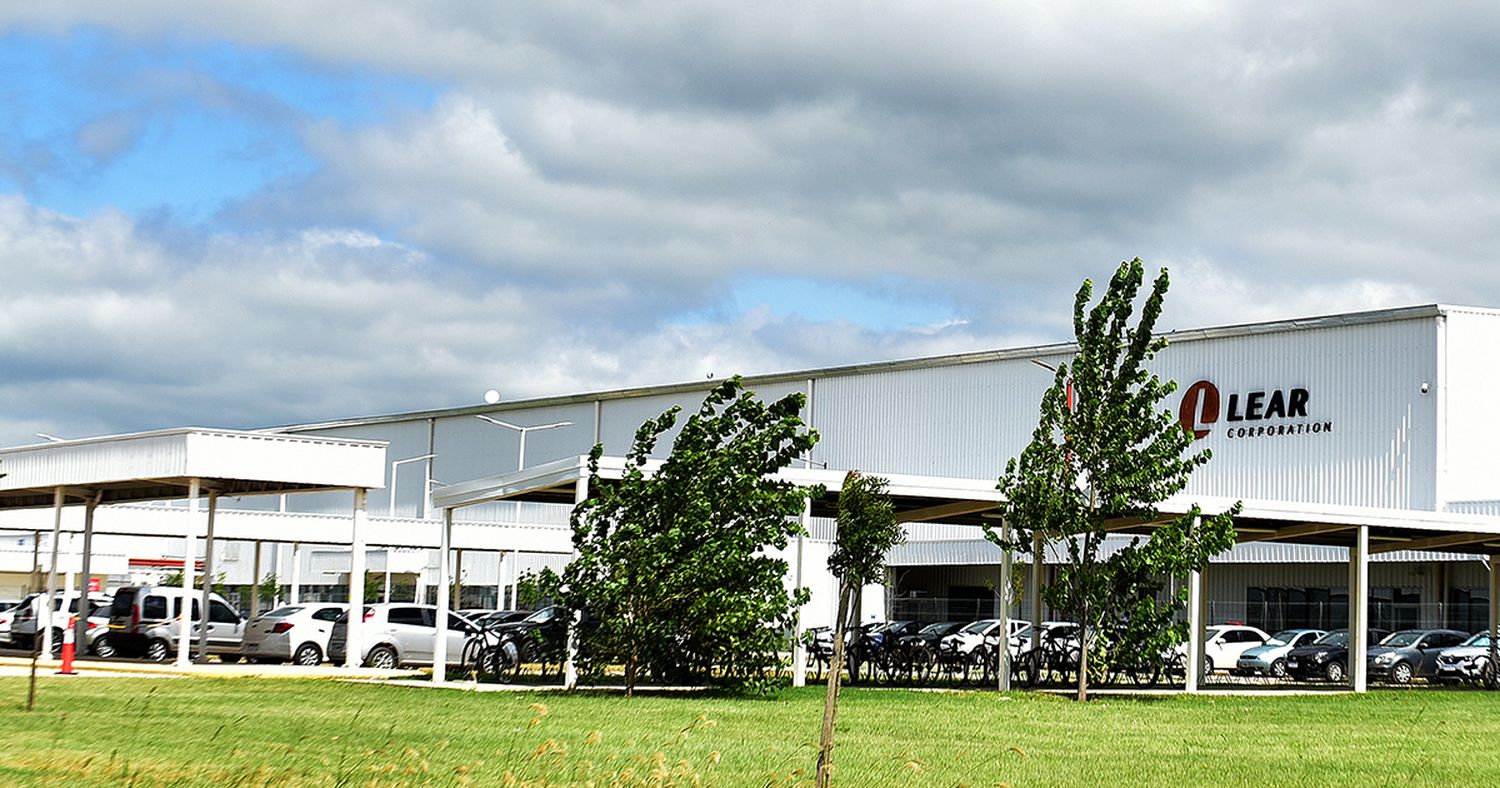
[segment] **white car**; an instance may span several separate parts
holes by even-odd
[[[347,611],[348,605],[344,603],[311,603],[279,607],[250,621],[244,631],[241,654],[248,659],[260,662],[291,662],[304,666],[318,665],[326,659],[329,640],[335,621]]]
[[[1459,681],[1474,682],[1482,678],[1490,660],[1490,638],[1488,632],[1478,632],[1460,645],[1443,649],[1438,653],[1435,680],[1442,683],[1450,683]]]
[[[955,652],[968,655],[974,652],[979,646],[985,642],[985,638],[998,630],[1000,623],[999,619],[986,619],[970,623],[957,632],[942,638],[939,644],[939,653],[950,653]]]
[[[1242,653],[1252,648],[1263,645],[1271,639],[1269,634],[1257,627],[1234,624],[1221,624],[1207,627],[1205,632],[1204,661],[1204,675],[1209,674],[1217,670],[1233,670],[1237,668],[1239,659]],[[1180,644],[1175,651],[1185,659],[1187,652],[1187,644]]]
[[[38,621],[45,605],[45,595],[38,594],[19,607],[12,622],[9,641],[17,648],[33,648],[35,638],[39,636]],[[62,632],[70,616],[78,612],[77,592],[65,594],[55,594],[52,599],[53,654],[59,653],[61,646]],[[107,609],[111,603],[110,597],[100,594],[90,594],[89,599],[89,612],[91,617],[96,610]]]
[[[408,603],[378,603],[365,606],[362,629],[363,653],[359,662],[365,666],[383,669],[393,669],[405,664],[431,664],[434,658],[433,650],[436,614],[436,606]],[[460,665],[467,639],[481,631],[480,627],[456,613],[449,612],[446,629],[447,651],[446,664]],[[347,616],[341,616],[331,632],[328,650],[329,659],[336,664],[344,664],[347,647]]]

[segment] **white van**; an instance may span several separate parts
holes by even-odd
[[[102,649],[123,655],[140,655],[155,661],[168,661],[177,654],[180,615],[185,594],[180,586],[136,586],[117,589],[109,613],[108,645]],[[209,593],[208,637],[207,652],[218,656],[222,662],[237,662],[240,658],[245,619],[218,594]],[[202,591],[191,591],[191,630],[189,643],[192,653],[197,653]]]

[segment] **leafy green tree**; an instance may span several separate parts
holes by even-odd
[[[528,570],[517,577],[517,606],[522,609],[533,610],[552,603],[561,597],[562,577],[549,567],[544,567],[537,571]]]
[[[834,632],[834,651],[829,670],[816,779],[819,788],[826,788],[831,778],[835,723],[845,652],[845,634],[857,625],[858,607],[855,603],[864,586],[884,578],[888,550],[904,541],[904,534],[886,494],[888,483],[886,479],[850,471],[846,476],[840,493],[834,549],[828,560],[829,571],[840,581]]]
[[[1133,538],[1127,548],[1103,559],[1100,550],[1113,525],[1159,522],[1157,505],[1185,487],[1192,472],[1210,460],[1209,450],[1191,451],[1193,437],[1160,402],[1175,390],[1175,382],[1152,375],[1145,366],[1168,343],[1153,333],[1170,282],[1165,269],[1157,277],[1134,326],[1130,323],[1145,274],[1140,259],[1121,264],[1098,303],[1091,306],[1093,283],[1085,279],[1076,296],[1073,321],[1078,351],[1071,363],[1060,364],[1041,402],[1039,420],[1030,445],[1008,463],[998,485],[1006,500],[1000,507],[1013,536],[1008,544],[987,527],[988,538],[1012,549],[1029,549],[1034,533],[1067,546],[1068,558],[1048,599],[1079,622],[1082,644],[1078,674],[1078,700],[1087,700],[1091,654],[1104,655],[1110,638],[1124,637],[1146,648],[1167,643],[1182,631],[1171,622],[1185,600],[1186,590],[1162,600],[1163,578],[1205,567],[1210,557],[1233,546],[1233,517],[1240,507],[1193,522],[1201,514],[1197,509],[1155,530],[1148,539]]]
[[[772,555],[771,549],[784,549],[801,528],[794,519],[812,491],[772,477],[812,447],[818,438],[799,417],[806,397],[795,393],[768,405],[756,398],[737,375],[714,388],[698,411],[686,420],[668,458],[651,474],[645,468],[661,436],[675,426],[680,409],[675,407],[644,423],[635,434],[622,481],[606,483],[597,476],[603,446],[594,446],[590,461],[590,484],[596,495],[575,507],[571,520],[577,556],[565,571],[565,605],[588,614],[579,639],[581,669],[595,674],[604,663],[624,664],[627,694],[645,675],[671,682],[709,682],[737,688],[764,689],[780,665],[779,650],[796,608],[808,598],[806,590],[785,590],[786,561]]]

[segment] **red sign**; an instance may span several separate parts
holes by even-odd
[[[88,591],[92,593],[102,592],[102,582],[100,578],[89,578]]]

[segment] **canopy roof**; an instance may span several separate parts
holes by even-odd
[[[174,429],[70,440],[0,450],[0,509],[51,507],[56,489],[64,488],[69,498],[98,497],[101,504],[186,498],[191,480],[198,479],[203,491],[236,496],[357,488],[383,488],[386,442],[288,435],[258,431],[238,431],[195,428]]]
[[[1246,501],[1236,521],[1239,542],[1274,542],[1351,547],[1358,526],[1369,526],[1372,555],[1399,550],[1460,552],[1488,554],[1500,553],[1500,516],[1259,501]],[[1001,498],[994,481],[945,477],[879,474],[888,479],[890,495],[900,522],[937,522],[974,525],[997,522],[996,508]],[[514,500],[572,504],[578,480],[588,478],[588,457],[571,457],[504,474],[446,486],[433,493],[433,505],[438,508],[460,508],[500,500]],[[786,468],[774,477],[802,486],[823,485],[826,492],[812,501],[813,516],[832,517],[836,513],[839,491],[847,470]],[[1209,515],[1229,509],[1236,501],[1227,498],[1176,496],[1159,507],[1163,518],[1152,522],[1121,520],[1110,528],[1120,533],[1144,533],[1192,510],[1195,502]],[[623,457],[609,456],[599,459],[600,484],[610,484],[622,478],[627,464]],[[661,467],[661,461],[649,461],[643,468],[648,474]]]

